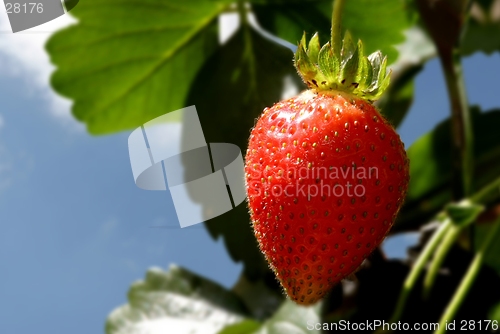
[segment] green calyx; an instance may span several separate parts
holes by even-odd
[[[321,48],[317,32],[311,39],[307,47],[305,34],[304,34],[295,53],[295,66],[299,74],[310,89],[320,92],[331,92],[335,91],[348,93],[370,101],[375,101],[381,96],[390,83],[390,74],[386,70],[388,57],[384,57],[380,51],[375,52],[368,56],[364,55],[362,41],[358,41],[357,46],[353,41],[350,33],[346,31],[340,52],[335,52],[329,42]]]

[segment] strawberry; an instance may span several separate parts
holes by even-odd
[[[341,52],[336,53],[328,43],[320,49],[317,35],[313,36],[307,49],[303,37],[295,56],[295,65],[309,89],[297,96],[265,109],[252,130],[246,155],[245,170],[249,210],[254,230],[259,246],[289,297],[297,303],[306,305],[316,303],[336,284],[356,270],[375,248],[379,246],[393,224],[406,195],[409,179],[409,163],[401,140],[393,128],[372,104],[389,84],[389,76],[386,72],[386,59],[378,52],[367,57],[363,55],[362,43],[354,44],[346,32]]]

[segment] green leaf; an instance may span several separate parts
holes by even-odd
[[[242,322],[234,325],[230,325],[225,328],[217,334],[249,334],[253,333],[260,328],[261,324],[253,320],[246,320]]]
[[[64,6],[67,12],[71,11],[74,7],[78,4],[79,0],[63,0]]]
[[[495,320],[498,322],[500,322],[500,303],[499,303],[493,307],[492,308],[490,311],[488,318],[493,321]],[[497,329],[499,328],[495,326]],[[495,324],[498,325],[498,323]]]
[[[348,0],[345,5],[342,21],[343,28],[351,32],[356,42],[358,38],[363,41],[365,54],[370,54],[378,50],[388,56],[389,63],[396,61],[398,54],[395,45],[402,43],[404,39],[403,31],[410,27],[411,23],[410,12],[405,1],[401,0]],[[305,0],[292,2],[266,1],[268,2],[256,1],[260,4],[254,4],[253,8],[259,22],[263,28],[288,41],[295,44],[299,41],[304,31],[310,36],[316,32],[320,33],[320,40],[327,41],[330,35],[332,8],[332,1],[309,1]]]
[[[486,239],[493,233],[495,233],[494,229],[494,225],[498,223],[498,207],[494,207],[491,211],[486,213],[485,216],[488,217],[488,213],[493,213],[492,219],[486,219],[486,221],[481,221],[480,224],[475,225],[474,234],[474,246],[477,251],[481,246]],[[493,236],[497,239],[492,240],[491,244],[484,255],[484,263],[495,270],[500,277],[500,259],[498,255],[500,251],[500,241],[497,235]],[[500,320],[500,317],[495,318],[490,318]],[[499,312],[496,316],[500,316]]]
[[[284,300],[284,295],[273,273],[270,273],[266,279],[253,280],[249,280],[245,275],[241,275],[237,283],[233,286],[232,291],[239,296],[254,319],[259,320],[263,320],[272,316],[280,306]],[[272,282],[274,284],[274,288],[268,284]]]
[[[459,226],[463,228],[464,227],[474,222],[479,215],[484,210],[484,206],[472,203],[467,200],[457,203],[452,203],[448,204],[445,208],[447,214],[454,224]]]
[[[170,333],[183,334],[190,334],[215,332],[230,324],[240,322],[244,319],[245,309],[238,298],[231,292],[208,280],[176,266],[171,266],[168,272],[155,268],[149,270],[144,281],[135,282],[131,287],[128,294],[129,303],[114,310],[109,316],[106,323],[106,334],[137,334],[141,333],[158,334]]]
[[[382,98],[375,103],[387,120],[395,127],[400,125],[410,108],[413,102],[414,86],[414,79],[421,71],[425,62],[436,55],[436,51],[432,42],[419,27],[415,26],[405,31],[406,41],[402,44],[398,46],[399,54],[398,60],[390,67],[393,71],[391,78],[391,83]]]
[[[446,204],[452,200],[452,180],[450,120],[446,120],[438,125],[435,129],[419,138],[407,151],[410,162],[410,184],[406,200],[399,216],[393,232],[418,228],[421,224],[425,223],[440,210]],[[481,112],[471,107],[472,121],[475,135],[474,158],[474,187],[476,191],[500,176],[500,139],[497,128],[500,121],[500,109],[488,112]]]
[[[331,17],[332,11],[332,1],[309,1],[305,0],[301,1],[276,1],[264,0],[262,1],[253,1],[252,8],[260,25],[266,30],[287,41],[293,44],[297,44],[300,40],[304,32],[309,36],[313,36],[318,31],[320,40],[325,41],[330,40]]]
[[[319,41],[319,36],[318,34],[314,34],[309,43],[308,48],[308,52],[310,59],[313,63],[317,63],[318,61],[318,55],[321,47]],[[305,33],[303,36],[305,42]]]
[[[245,321],[240,324],[230,326],[217,334],[312,334],[319,334],[323,332],[314,328],[314,325],[321,322],[319,313],[321,308],[321,303],[307,307],[299,305],[287,299],[282,304],[276,313],[257,328],[255,328],[255,323],[247,321]]]
[[[207,142],[224,142],[236,144],[245,152],[251,128],[265,107],[269,107],[280,100],[286,82],[293,88],[293,80],[298,80],[293,64],[293,55],[292,51],[266,39],[247,26],[243,26],[204,66],[191,89],[187,105],[196,105],[200,120]],[[243,261],[246,275],[255,280],[271,273],[259,249],[251,227],[246,201],[234,209],[207,222],[206,226],[214,238],[222,236],[232,258],[236,261]],[[190,194],[194,199],[197,194]]]
[[[405,41],[403,32],[410,27],[412,23],[410,10],[407,6],[407,2],[402,0],[352,0],[346,2],[343,18],[343,22],[345,29],[350,31],[355,39],[362,39],[366,55],[379,50],[388,58],[388,64],[395,62],[399,56],[395,46]]]
[[[388,89],[382,97],[376,104],[381,111],[382,115],[395,127],[398,127],[401,123],[409,110],[413,102],[414,88],[414,79],[421,70],[423,66],[410,66],[397,75],[391,82]]]
[[[469,23],[462,41],[461,52],[466,55],[472,54],[477,51],[481,51],[490,54],[496,51],[500,51],[500,0],[485,0],[481,1],[475,1],[472,6]]]
[[[314,325],[321,322],[319,313],[320,313],[321,302],[314,306],[307,307],[301,306],[287,299],[276,313],[262,325],[262,327],[254,334],[301,334],[322,333],[322,330],[317,330],[311,327],[311,324]]]
[[[49,40],[46,47],[52,62],[57,68],[50,81],[57,92],[73,100],[73,115],[86,124],[89,131],[95,134],[103,134],[137,127],[158,116],[184,107],[187,94],[197,72],[218,46],[216,17],[227,7],[227,1],[195,0],[188,3],[171,0],[110,0],[105,2],[94,0],[81,1],[70,13],[78,19],[78,23],[56,33]]]

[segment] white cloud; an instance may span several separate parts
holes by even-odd
[[[2,157],[0,159],[0,195],[3,194],[6,189],[11,185],[12,181],[12,174],[11,176],[12,167],[11,163],[7,160]],[[3,152],[2,147],[0,147],[0,156]]]
[[[120,227],[120,223],[118,219],[112,217],[105,220],[98,226],[96,226],[94,235],[88,239],[86,245],[82,247],[79,251],[80,255],[87,257],[97,253],[106,253],[106,247],[117,233],[117,232]]]
[[[70,115],[70,101],[59,96],[50,88],[49,81],[50,74],[55,69],[50,63],[49,58],[44,48],[46,42],[53,32],[76,21],[67,14],[44,24],[16,34],[12,33],[6,12],[5,10],[0,10],[0,75],[5,75],[10,77],[19,78],[26,82],[27,88],[27,94],[33,94],[40,95],[46,102],[51,113],[69,124],[77,124]]]
[[[102,224],[98,233],[98,239],[101,240],[105,240],[109,238],[115,231],[118,227],[119,224],[117,219],[113,218],[106,221]]]
[[[120,265],[125,269],[129,271],[135,272],[139,272],[140,270],[140,268],[137,262],[131,259],[123,259],[120,261]]]
[[[18,180],[24,179],[34,171],[34,158],[22,151],[11,152],[2,141],[0,143],[0,195],[3,195],[7,193],[6,191],[12,184]]]

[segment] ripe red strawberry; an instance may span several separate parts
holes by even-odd
[[[319,300],[337,283],[357,269],[363,261],[382,241],[393,224],[406,194],[409,178],[409,166],[403,144],[394,129],[379,113],[369,100],[375,100],[387,86],[386,61],[379,52],[364,58],[361,43],[355,46],[347,33],[341,55],[335,55],[328,43],[320,50],[317,35],[313,37],[307,50],[303,39],[296,54],[295,65],[310,89],[295,97],[266,108],[251,133],[246,159],[245,172],[250,212],[255,234],[261,249],[290,298],[300,304],[312,304]]]

